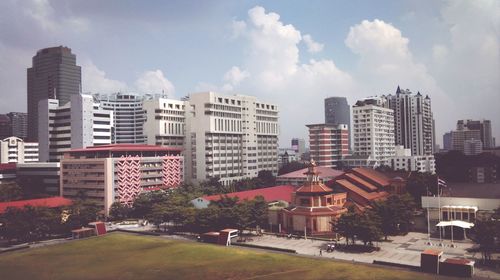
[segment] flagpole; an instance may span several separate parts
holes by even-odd
[[[428,245],[432,245],[430,238],[430,224],[429,207],[429,200],[427,200],[427,214],[428,230]],[[428,185],[427,188],[427,195],[429,195]]]
[[[438,203],[438,216],[439,224],[441,221],[441,216],[440,199],[440,188],[439,177],[437,177],[437,183]],[[439,227],[439,230],[440,244],[438,245],[442,246],[442,236],[441,227]]]

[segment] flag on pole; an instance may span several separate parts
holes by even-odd
[[[438,186],[443,187],[447,187],[447,183],[443,180],[438,177],[437,179],[438,181]]]

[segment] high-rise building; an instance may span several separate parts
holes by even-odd
[[[28,120],[27,113],[19,112],[11,112],[6,115],[10,118],[11,124],[11,136],[17,137],[23,139],[23,140],[27,139],[27,124]]]
[[[449,151],[452,150],[452,133],[451,131],[443,134],[443,148],[445,151]]]
[[[186,124],[187,126],[186,115],[190,113],[190,108],[188,102],[164,98],[154,98],[156,99],[145,100],[143,103],[143,109],[146,114],[146,120],[144,124],[144,131],[146,138],[146,142],[150,145],[160,145],[183,148],[187,144],[185,154],[190,148],[190,141],[185,140],[187,131]]]
[[[143,108],[143,101],[152,98],[150,95],[143,95],[127,93],[119,93],[107,94],[95,94],[94,98],[99,102],[102,109],[112,111],[114,116],[113,123],[112,143],[121,144],[119,143],[138,144],[142,144],[146,143],[146,137],[144,133],[144,124],[146,120],[146,114]]]
[[[12,136],[11,133],[12,130],[11,123],[9,116],[5,114],[0,114],[0,139],[3,139]]]
[[[395,95],[390,95],[384,96],[388,102],[388,107],[394,111],[395,145],[402,145],[406,148],[411,149],[413,155],[433,155],[435,140],[434,133],[433,116],[431,108],[431,100],[428,95],[424,97],[419,91],[415,95],[409,90],[401,90],[398,85]]]
[[[224,185],[245,178],[257,177],[259,170],[268,170],[276,174],[278,170],[278,137],[279,133],[278,114],[278,107],[273,104],[262,102],[251,96],[237,95],[232,96],[220,94],[213,92],[203,92],[189,95],[189,107],[185,108],[190,111],[188,115],[190,125],[186,133],[186,146],[192,150],[186,149],[185,154],[189,177],[196,181],[203,181],[210,177],[218,177]]]
[[[464,141],[464,145],[463,152],[465,155],[477,155],[482,153],[483,151],[483,144],[481,140],[471,138],[473,139],[467,139]]]
[[[38,162],[38,143],[25,142],[20,138],[13,136],[0,140],[0,164],[9,163],[19,163]]]
[[[305,147],[305,140],[300,138],[292,138],[291,143],[291,147],[298,157],[299,158],[301,158],[303,154],[304,154],[306,150]]]
[[[47,99],[40,101],[38,110],[39,114],[38,134],[39,136],[39,157],[41,162],[54,161],[59,161],[64,153],[72,148],[81,148],[100,145],[111,144],[111,133],[113,122],[113,112],[100,108],[99,104],[95,103],[91,95],[79,95],[71,95],[71,101],[60,107],[59,100],[51,99]]]
[[[81,67],[76,65],[76,56],[72,54],[70,48],[59,46],[39,50],[32,60],[32,67],[27,69],[27,87],[28,129],[28,139],[31,141],[38,141],[38,105],[41,100],[52,99],[58,100],[61,107],[69,102],[72,95],[79,95],[81,88]]]
[[[330,124],[312,124],[310,125],[306,125],[309,129],[309,137],[310,153],[311,159],[315,160],[319,166],[325,166],[333,168],[338,168],[343,157],[349,153],[348,137],[349,137],[347,124],[340,124],[336,125]]]
[[[460,151],[464,152],[465,148],[465,141],[474,139],[480,141],[481,134],[479,130],[470,130],[466,128],[463,128],[452,131],[452,150]]]
[[[482,145],[484,149],[493,148],[495,147],[494,141],[492,136],[491,121],[489,120],[467,120],[457,120],[457,130],[472,130],[479,131],[481,137],[475,139],[482,141]]]
[[[351,144],[351,129],[352,131],[351,122],[351,110],[346,97],[329,97],[324,100],[325,122],[327,124],[333,124],[335,125],[344,124],[348,126],[349,135],[348,139],[350,148]]]
[[[377,161],[377,165],[381,165],[385,163],[388,158],[395,155],[394,126],[394,111],[387,107],[386,98],[368,98],[357,102],[353,107],[353,119],[354,153],[358,155],[369,155],[373,159]]]

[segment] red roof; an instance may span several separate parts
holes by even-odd
[[[336,180],[335,182],[340,186],[347,190],[348,194],[348,198],[349,196],[349,192],[356,194],[369,202],[378,200],[386,197],[390,194],[384,191],[378,192],[374,191],[372,192],[368,192],[365,190],[344,179],[340,179],[342,180]],[[366,206],[366,204],[361,201],[357,201],[356,200],[356,199],[351,196],[350,198],[355,200],[356,202],[362,204],[362,206]]]
[[[329,179],[333,179],[343,174],[344,172],[327,167],[323,166],[316,166],[315,169],[318,174],[320,179],[326,178]],[[278,180],[280,178],[304,178],[308,177],[304,174],[308,172],[308,168],[303,168],[305,169],[302,169],[278,176]]]
[[[297,189],[296,192],[300,194],[315,193],[329,193],[333,192],[333,190],[322,183],[319,182],[315,183],[310,183],[306,182],[306,183]]]
[[[0,170],[16,170],[16,163],[3,163],[5,164],[0,164]]]
[[[475,263],[472,261],[467,259],[461,258],[448,258],[444,260],[444,262],[453,264],[468,265],[472,265]]]
[[[248,200],[254,199],[257,196],[263,196],[265,201],[269,202],[274,201],[281,200],[291,202],[292,193],[295,191],[295,187],[290,185],[280,185],[282,186],[277,186],[246,191],[229,193],[227,194],[220,194],[208,196],[204,196],[203,198],[210,201],[216,201],[220,200],[222,196],[226,196],[232,198],[237,197],[241,200],[249,199]]]
[[[177,151],[179,152],[183,150],[180,148],[161,146],[152,145],[136,144],[112,144],[110,145],[102,145],[70,150],[69,152],[86,152],[109,151],[124,152],[129,151]]]
[[[390,185],[389,178],[383,174],[373,169],[369,168],[353,168],[352,171],[353,172],[358,176],[363,178],[366,180],[370,180],[376,184],[385,187]]]
[[[9,207],[22,208],[26,206],[55,208],[57,207],[68,206],[72,204],[72,200],[66,198],[60,197],[50,197],[48,198],[34,199],[28,200],[24,200],[5,202],[0,202],[0,214],[4,213],[7,208]]]
[[[431,249],[427,249],[423,251],[422,254],[431,255],[435,255],[437,256],[442,254],[443,252],[439,250]]]

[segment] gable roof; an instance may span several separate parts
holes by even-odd
[[[316,166],[315,168],[317,172],[320,179],[327,178],[328,180],[333,179],[343,174],[344,172],[339,170],[333,169],[329,167],[321,166]],[[306,179],[306,177],[305,173],[308,172],[308,168],[304,168],[304,169],[297,170],[289,173],[283,174],[278,176],[277,179],[284,178],[302,178]]]
[[[222,194],[212,195],[208,196],[204,196],[203,198],[210,201],[220,201],[221,197],[226,196],[232,198],[237,197],[241,200],[249,199],[248,200],[254,199],[257,196],[263,196],[265,201],[269,202],[273,201],[282,200],[290,203],[291,201],[292,194],[295,190],[295,187],[290,185],[281,185],[277,186],[252,190]]]
[[[363,206],[367,206],[369,202],[378,200],[386,197],[390,194],[388,192],[382,191],[378,192],[376,191],[369,192],[355,185],[349,181],[345,179],[341,179],[335,181],[338,185],[345,189],[348,193],[348,197],[353,200],[357,203],[362,205]],[[366,201],[360,201],[358,200],[354,197],[349,195],[349,191],[364,199]]]
[[[22,208],[26,206],[39,207],[46,207],[53,208],[65,206],[68,206],[72,204],[72,200],[66,198],[60,197],[51,197],[47,198],[35,199],[28,200],[24,200],[5,202],[0,202],[0,214],[4,213],[8,207]]]
[[[315,183],[316,182],[310,183],[306,182],[306,183],[297,189],[296,192],[298,194],[318,193],[329,193],[333,192],[333,190],[322,183],[319,182]]]
[[[353,168],[352,171],[354,173],[358,176],[363,178],[364,179],[383,187],[391,185],[390,184],[390,179],[382,173],[370,168],[365,168],[362,167],[358,168]]]

